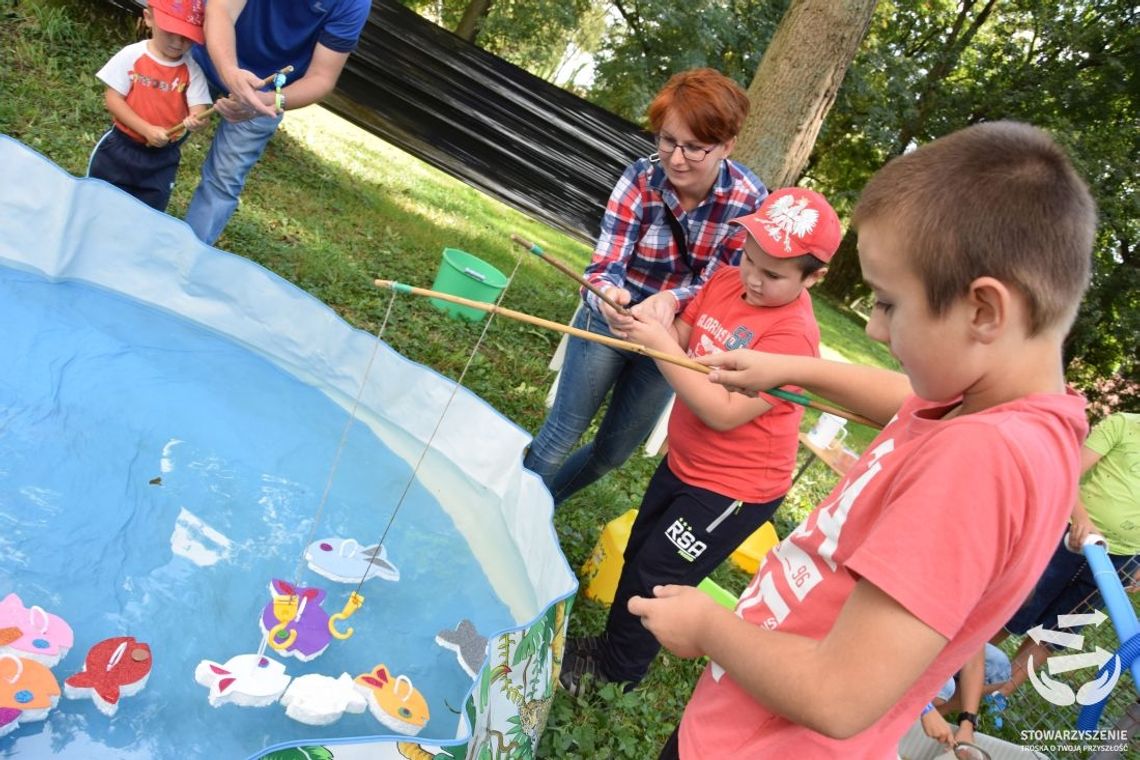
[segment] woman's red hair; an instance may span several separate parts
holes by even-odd
[[[681,120],[699,141],[712,144],[725,143],[738,135],[749,112],[750,104],[747,94],[737,83],[712,68],[699,68],[682,72],[673,76],[658,93],[648,108],[647,114],[652,132],[659,133],[667,115],[671,113]]]

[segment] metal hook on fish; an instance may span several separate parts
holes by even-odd
[[[343,633],[338,630],[336,626],[337,623],[346,619],[351,616],[362,606],[364,599],[358,592],[353,591],[348,598],[341,612],[331,615],[328,624],[329,631],[332,636],[340,640],[344,640],[352,636],[355,628],[349,627]]]

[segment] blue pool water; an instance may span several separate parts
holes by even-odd
[[[143,692],[123,699],[114,718],[101,715],[89,700],[62,700],[45,722],[24,724],[0,741],[0,756],[7,758],[244,758],[275,742],[391,733],[367,713],[345,716],[329,727],[310,727],[290,720],[279,703],[265,708],[211,707],[192,674],[198,662],[258,651],[258,621],[272,577],[294,581],[347,416],[340,406],[258,356],[190,322],[88,286],[62,283],[0,266],[0,598],[11,592],[66,619],[75,631],[76,646],[54,670],[59,681],[80,670],[88,647],[105,638],[127,634],[150,644],[156,665]],[[514,624],[450,519],[417,481],[404,501],[384,544],[402,576],[398,584],[376,579],[364,584],[365,605],[349,622],[357,633],[308,664],[280,656],[291,677],[311,673],[359,675],[380,663],[409,676],[428,701],[433,717],[419,738],[454,739],[459,709],[471,684],[452,653],[434,644],[435,633],[468,617],[486,635]],[[377,541],[410,476],[410,464],[398,458],[363,425],[353,425],[315,536],[352,536],[364,544]],[[338,612],[353,585],[329,582],[306,569],[298,580],[327,590],[326,612]]]

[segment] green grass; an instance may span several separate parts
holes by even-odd
[[[288,113],[282,130],[251,174],[239,209],[217,246],[251,258],[329,304],[350,323],[368,331],[378,330],[392,295],[371,285],[377,276],[430,288],[444,247],[462,248],[514,275],[503,306],[561,322],[568,321],[577,303],[577,287],[554,269],[509,243],[512,231],[540,243],[550,253],[581,269],[588,259],[590,248],[505,206],[317,108]],[[0,130],[32,146],[72,173],[83,174],[90,149],[109,123],[94,72],[122,45],[134,40],[133,24],[98,4],[75,0],[0,0],[0,46],[5,56],[0,71]],[[654,755],[677,721],[702,665],[663,654],[658,658],[642,688],[627,696],[612,688],[580,701],[558,692],[540,749],[545,757],[649,757]],[[543,401],[552,378],[546,366],[560,335],[524,324],[496,318],[463,382],[526,430],[536,431],[545,416]],[[637,455],[624,468],[564,503],[554,522],[570,565],[578,569],[587,558],[605,522],[637,505],[657,459]],[[405,295],[397,300],[383,337],[401,353],[456,378],[476,344],[484,325],[451,320],[422,300]],[[866,340],[861,323],[818,299],[817,312],[826,344],[850,360],[893,366],[884,348]],[[838,477],[818,463],[807,470],[776,517],[778,532],[785,535],[834,485]],[[183,215],[208,143],[208,132],[189,139],[169,213]],[[570,622],[571,635],[601,630],[606,608],[580,598]],[[749,578],[727,563],[712,575],[721,586],[739,593]],[[859,448],[870,439],[871,431],[852,425],[851,442]]]

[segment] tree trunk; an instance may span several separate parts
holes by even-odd
[[[877,0],[792,0],[763,57],[748,92],[753,107],[738,139],[734,157],[755,171],[768,187],[777,188],[794,185],[807,162],[824,119],[833,104],[847,69],[870,25]]]
[[[468,5],[455,31],[456,35],[470,43],[474,43],[477,35],[480,22],[485,18],[490,9],[493,0],[470,0]]]

